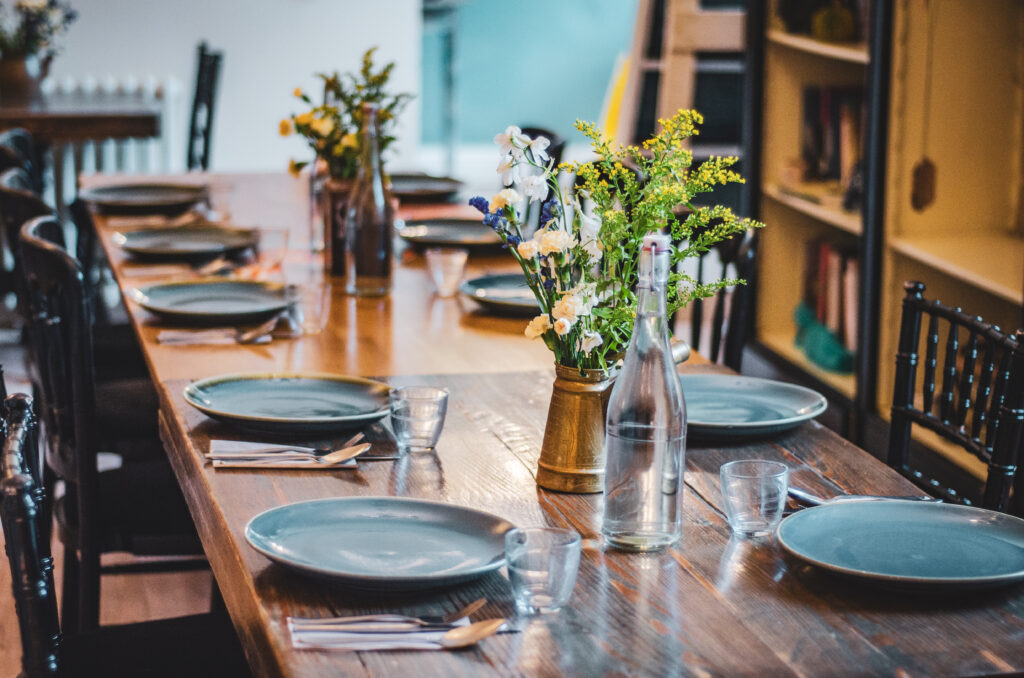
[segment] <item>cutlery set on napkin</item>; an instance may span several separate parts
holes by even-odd
[[[211,440],[210,451],[204,457],[216,468],[261,468],[317,470],[357,469],[357,461],[380,461],[397,459],[396,455],[382,455],[366,454],[373,446],[368,442],[363,442],[364,434],[360,432],[335,449],[317,448],[280,444],[226,440]]]
[[[395,614],[373,614],[346,617],[318,618],[289,617],[287,621],[293,647],[303,649],[325,649],[354,651],[377,650],[435,650],[468,647],[496,633],[516,631],[502,617],[470,623],[469,616],[484,606],[487,601],[482,597],[458,611],[439,617],[417,617]]]

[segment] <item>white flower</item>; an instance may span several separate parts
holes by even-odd
[[[566,319],[574,323],[579,316],[586,315],[590,310],[587,305],[581,297],[571,293],[567,293],[558,300],[552,308],[552,316],[556,319]]]
[[[522,179],[521,186],[525,195],[532,201],[543,201],[547,199],[550,190],[547,181],[549,175],[546,171],[539,175],[531,175]]]
[[[572,328],[573,322],[565,318],[561,318],[556,321],[553,326],[555,331],[559,336],[563,336],[570,332]]]
[[[558,252],[563,252],[569,249],[572,244],[572,237],[568,232],[558,229],[538,231],[533,238],[538,241],[540,254],[547,255]]]
[[[546,162],[549,158],[549,156],[546,149],[550,146],[550,141],[547,137],[539,136],[531,140],[528,145],[536,162]]]
[[[533,240],[523,240],[517,247],[518,254],[524,259],[530,260],[536,257],[539,251],[537,242]]]
[[[509,205],[513,205],[521,200],[521,195],[515,189],[507,188],[501,191],[492,197],[490,205],[490,211],[495,212]]]
[[[497,173],[501,175],[502,182],[506,187],[515,182],[519,181],[520,177],[520,171],[512,155],[505,155],[497,168]]]
[[[526,337],[533,339],[539,337],[552,328],[552,324],[548,315],[542,314],[532,319],[525,329],[524,333]]]
[[[508,126],[504,132],[497,134],[494,138],[494,142],[501,150],[502,156],[510,154],[517,158],[523,158],[523,148],[530,144],[530,140],[528,136],[524,135],[519,127],[515,126]]]
[[[585,330],[581,335],[578,343],[578,347],[585,355],[589,356],[593,349],[602,344],[603,340],[600,334],[595,331],[589,330]]]
[[[590,255],[592,261],[599,261],[602,257],[603,244],[599,238],[599,234],[602,223],[598,218],[581,213],[580,218],[579,238],[581,247]]]

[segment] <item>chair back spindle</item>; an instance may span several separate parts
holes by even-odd
[[[3,495],[0,513],[12,579],[12,586],[21,635],[23,676],[30,678],[58,675],[61,638],[53,578],[53,564],[40,522],[44,514],[38,480],[33,473],[29,462],[36,454],[31,397],[16,393],[5,400],[5,433],[0,481]]]
[[[211,139],[217,86],[222,57],[222,53],[209,51],[206,42],[201,42],[198,48],[198,60],[195,92],[191,115],[186,166],[188,170],[199,169],[205,171],[209,167]]]

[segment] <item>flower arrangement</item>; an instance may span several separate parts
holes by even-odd
[[[484,214],[483,222],[495,230],[521,267],[542,311],[524,329],[527,336],[542,339],[562,366],[584,369],[607,369],[623,354],[631,337],[637,304],[638,260],[644,234],[669,231],[675,244],[673,264],[708,251],[711,245],[762,223],[736,216],[727,206],[694,206],[694,198],[724,184],[744,181],[731,167],[738,160],[734,157],[713,157],[693,168],[693,154],[682,145],[704,121],[698,112],[681,110],[673,118],[660,120],[662,131],[639,146],[613,146],[591,122],[577,121],[575,127],[590,139],[596,160],[552,166],[545,151],[550,142],[543,137],[530,138],[513,126],[494,137],[502,157],[497,169],[507,187],[490,200],[477,196],[469,203]],[[711,296],[722,287],[744,281],[724,280],[702,285],[683,272],[674,272],[669,276],[668,311],[670,315],[693,299]],[[527,234],[519,204],[542,203],[539,225],[535,232]],[[576,173],[577,192],[570,194],[558,181],[559,171]],[[685,218],[676,217],[675,208],[685,206],[689,212]]]
[[[53,44],[53,38],[65,31],[70,24],[77,18],[77,13],[68,3],[57,0],[19,0],[13,4],[13,12],[9,13],[0,3],[0,59],[20,59],[30,55],[36,55],[45,60],[52,58],[58,52]]]
[[[379,104],[380,150],[384,150],[394,139],[388,132],[398,113],[411,96],[407,94],[387,95],[385,89],[395,64],[391,62],[376,72],[373,61],[374,47],[364,53],[359,74],[317,74],[324,84],[323,104],[315,105],[309,96],[299,88],[295,89],[294,96],[312,108],[280,121],[279,132],[283,137],[295,133],[304,137],[320,161],[324,163],[331,178],[338,179],[355,178],[359,161],[359,131],[362,121],[361,105],[366,101]],[[308,163],[291,160],[288,170],[296,176]]]

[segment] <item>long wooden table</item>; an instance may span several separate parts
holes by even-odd
[[[534,477],[553,375],[547,350],[522,336],[522,320],[486,316],[466,300],[432,298],[420,257],[408,254],[397,269],[394,292],[387,300],[349,299],[335,289],[330,326],[324,334],[251,347],[169,347],[155,343],[156,322],[129,301],[130,310],[161,397],[162,434],[219,586],[253,669],[259,675],[308,676],[341,675],[725,675],[970,675],[1024,670],[1024,591],[1021,587],[959,596],[915,596],[884,591],[829,576],[788,557],[772,542],[732,539],[721,509],[718,466],[735,458],[775,458],[791,466],[793,482],[818,493],[912,493],[913,487],[877,460],[813,421],[769,441],[708,445],[691,441],[688,449],[683,541],[677,548],[642,556],[603,548],[600,538],[601,495],[561,495],[536,488]],[[368,595],[299,576],[267,560],[245,544],[243,526],[258,512],[290,502],[325,497],[372,495],[428,498],[487,510],[520,525],[572,526],[584,536],[584,555],[571,603],[556,616],[534,620],[519,633],[501,635],[463,652],[366,652],[296,651],[290,645],[284,618],[383,610],[419,613],[441,612],[485,594],[489,601],[480,618],[514,614],[507,580],[499,573],[448,591],[396,595]],[[364,462],[357,471],[214,471],[201,460],[211,438],[246,437],[202,415],[183,402],[182,391],[189,380],[232,371],[313,369],[381,377],[393,383],[433,383],[451,389],[450,411],[436,454],[408,457],[396,462]],[[205,177],[234,186],[232,212],[238,221],[303,223],[302,188],[279,176]],[[101,225],[102,238],[119,277],[124,260]],[[474,264],[474,271],[507,268],[506,260],[485,258]],[[688,363],[683,370],[719,369]],[[139,280],[119,278],[126,288]]]

